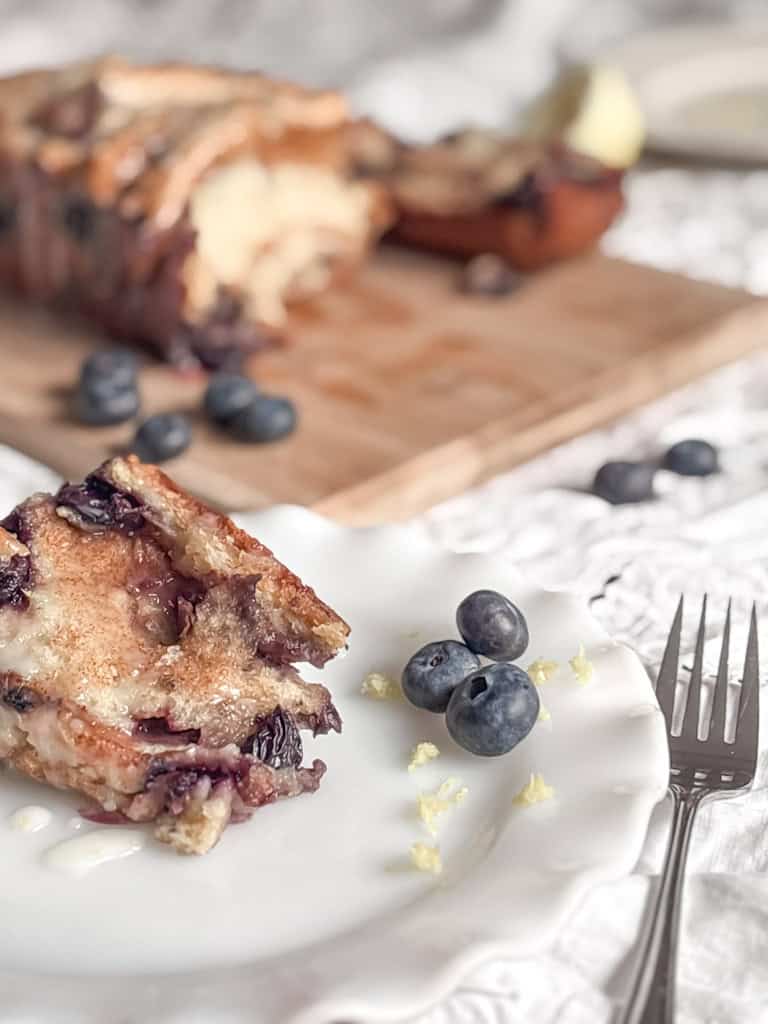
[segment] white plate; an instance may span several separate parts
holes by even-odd
[[[582,606],[568,596],[537,589],[498,556],[447,554],[418,525],[351,531],[297,508],[280,508],[250,518],[247,525],[351,621],[351,652],[322,673],[344,718],[344,732],[306,744],[328,763],[319,793],[258,810],[250,822],[230,829],[216,849],[205,858],[180,858],[153,842],[132,858],[100,867],[82,880],[60,877],[40,862],[41,852],[72,832],[71,818],[79,801],[4,773],[0,780],[0,966],[0,1019],[114,1024],[117,1005],[121,1022],[240,1024],[389,1019],[418,1011],[454,985],[463,972],[490,955],[525,955],[546,945],[589,885],[628,873],[639,853],[652,807],[664,791],[668,770],[664,728],[646,675],[636,655],[611,641]],[[551,713],[511,755],[487,761],[453,747],[441,718],[400,703],[374,702],[360,694],[361,679],[373,669],[397,676],[410,653],[428,639],[454,635],[453,616],[458,600],[480,586],[507,592],[526,611],[531,631],[530,656],[558,660],[564,668],[541,692]],[[414,814],[416,793],[454,775],[469,787],[469,797],[447,818],[439,837],[446,870],[438,880],[409,868],[410,843],[429,839]],[[13,810],[34,800],[54,811],[54,824],[33,835],[13,832],[5,821]],[[557,800],[523,810],[511,800],[532,772],[539,772],[557,791]],[[414,743],[434,740],[444,753],[434,764],[411,775],[405,769]],[[595,667],[594,682],[579,687],[566,663],[582,641]]]
[[[649,148],[700,158],[756,162],[768,162],[768,21],[763,18],[755,23],[686,25],[644,33],[605,50],[599,58],[622,67],[636,90],[646,115]]]

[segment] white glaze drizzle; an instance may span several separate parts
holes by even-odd
[[[52,819],[52,814],[47,808],[37,805],[26,805],[13,812],[8,819],[11,828],[16,831],[28,833],[33,833],[41,830],[49,825]]]
[[[81,877],[102,864],[129,856],[137,852],[144,846],[145,837],[142,831],[115,827],[94,830],[56,844],[45,852],[43,858],[46,865],[58,871],[77,877]]]

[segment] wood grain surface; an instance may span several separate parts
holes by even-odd
[[[578,433],[586,431],[763,344],[768,336],[768,303],[745,293],[594,255],[535,276],[510,297],[494,299],[466,296],[457,289],[455,264],[385,249],[356,281],[324,296],[294,316],[289,346],[254,358],[249,369],[265,391],[289,395],[300,409],[300,427],[292,438],[272,445],[252,446],[232,442],[203,421],[198,409],[205,378],[185,376],[148,360],[141,378],[144,411],[185,410],[194,416],[195,441],[189,452],[166,467],[179,482],[213,504],[229,510],[253,509],[275,502],[305,503],[343,522],[360,524],[406,517]],[[72,422],[68,397],[82,355],[105,341],[87,326],[5,301],[0,306],[0,353],[3,368],[0,404],[0,440],[23,450],[74,479],[128,443],[133,424],[95,430]]]

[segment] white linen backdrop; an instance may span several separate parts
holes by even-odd
[[[622,576],[593,607],[610,630],[636,646],[649,666],[656,665],[675,594],[683,588],[694,601],[707,588],[717,609],[732,592],[742,617],[752,595],[760,600],[764,626],[768,619],[768,468],[768,359],[759,355],[620,422],[615,428],[582,438],[429,513],[425,519],[448,546],[460,549],[496,548],[545,581],[597,593],[619,568]],[[422,139],[464,123],[512,124],[518,107],[548,81],[565,55],[584,57],[613,38],[662,21],[765,15],[765,0],[372,0],[72,0],[0,0],[0,71],[57,62],[110,49],[145,58],[182,57],[264,69],[310,83],[345,86],[358,110],[375,114],[404,134]],[[693,844],[680,971],[680,1024],[768,1024],[768,866],[766,754],[752,795],[703,811]],[[625,981],[637,927],[664,836],[664,810],[656,814],[636,875],[594,891],[547,955],[520,961],[495,961],[462,981],[455,994],[412,1024],[602,1024],[610,1019],[612,1001]],[[697,169],[647,163],[629,180],[629,211],[604,242],[610,252],[768,294],[768,171]],[[564,484],[586,484],[597,465],[611,454],[624,457],[694,433],[722,443],[727,475],[708,482],[662,479],[662,501],[635,509],[613,510],[588,495],[563,490]],[[16,453],[0,448],[3,507],[50,483],[49,475]]]

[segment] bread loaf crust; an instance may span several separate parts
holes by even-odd
[[[274,342],[281,332],[286,303],[326,287],[340,273],[359,262],[389,218],[381,187],[352,179],[347,143],[348,112],[343,97],[331,91],[311,91],[261,75],[176,64],[140,67],[114,56],[55,70],[29,72],[0,80],[0,281],[35,300],[78,309],[102,324],[111,334],[150,345],[164,357],[176,362],[221,366],[235,353],[249,352]],[[217,267],[200,267],[203,226],[194,219],[196,189],[233,163],[247,168],[258,189],[242,210],[234,196],[232,218],[257,230],[265,211],[286,210],[270,237],[258,236],[253,252],[262,253],[263,272],[256,259],[245,268],[262,291],[255,297],[248,292],[253,281],[217,275]],[[329,202],[311,202],[311,188],[321,189]],[[291,168],[291,181],[276,188],[285,168]],[[308,181],[306,206],[300,182]],[[326,220],[323,207],[336,211]]]

